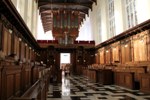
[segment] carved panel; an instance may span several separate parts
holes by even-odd
[[[96,61],[94,62],[99,63],[100,62],[99,57],[100,59],[100,55],[97,53],[96,55],[95,53]]]
[[[11,34],[4,26],[3,35],[4,33],[3,38],[3,51],[6,56],[11,54]]]
[[[125,77],[125,81],[126,87],[131,88],[132,90],[133,86],[133,79],[132,78],[134,77],[130,76],[133,74],[126,74]]]
[[[141,86],[142,88],[146,88],[149,89],[150,87],[150,81],[148,77],[144,77],[146,78],[142,78],[141,82]]]
[[[30,69],[28,65],[24,66],[26,67],[25,70],[24,76],[25,74],[24,81],[25,89],[29,88],[29,87],[31,84],[31,67]]]
[[[26,44],[25,48],[27,49],[25,49],[26,51],[25,50],[26,54],[25,52],[26,56],[26,60],[30,59],[29,58],[29,48]]]
[[[4,27],[3,34],[3,49],[4,55],[8,55],[8,44],[7,46],[8,42],[8,34],[9,34],[7,29],[5,28]]]
[[[111,49],[106,49],[105,52],[105,62],[106,64],[110,64],[111,62]]]
[[[14,45],[15,43],[14,48],[14,52],[17,56],[19,59],[19,54],[20,52],[19,53],[20,47],[19,49],[20,46],[19,45],[20,41],[19,43],[19,38],[16,36],[14,36]]]
[[[29,48],[29,56],[28,58],[31,62],[31,48]]]
[[[77,59],[77,63],[80,65],[84,64],[83,63],[84,57],[83,59],[84,52],[84,48],[85,47],[81,46],[77,48],[77,54],[76,52]]]
[[[32,55],[31,59],[34,60],[35,58],[35,54],[33,50],[32,49],[32,54],[30,55]]]
[[[112,49],[112,63],[119,62],[120,61],[119,56],[119,54],[120,42],[116,42],[118,43],[115,43],[111,45]]]
[[[25,45],[23,41],[21,41],[21,53],[20,51],[21,55],[21,59],[22,61],[25,57]]]
[[[148,37],[147,36],[147,31],[143,31],[145,32],[141,32],[141,33],[134,36],[133,37],[133,43],[134,51],[133,49],[134,53],[134,61],[147,61],[148,57],[147,56],[147,42],[146,44],[147,40]]]
[[[140,86],[140,90],[143,92],[145,92],[150,93],[150,74],[141,74]]]
[[[104,56],[104,48],[103,48],[99,50],[100,56],[100,64],[104,64],[105,63]]]
[[[12,43],[11,45],[12,41],[11,42],[12,38],[12,34],[10,32],[8,35],[8,41],[7,39],[8,43],[8,55],[12,54],[11,53],[11,47]]]
[[[20,95],[20,91],[21,87],[20,88],[21,84],[21,77],[20,73],[19,73],[15,75],[15,93],[18,97]]]
[[[150,30],[147,30],[147,43],[146,41],[147,47],[147,58],[149,62],[150,60]]]
[[[0,49],[2,49],[2,37],[3,29],[3,25],[0,19]]]
[[[11,97],[12,95],[13,97],[14,89],[14,76],[12,74],[7,76],[7,80],[6,85],[7,83],[6,88],[6,92],[7,90],[6,94],[7,92],[6,97],[7,99]]]
[[[122,60],[121,58],[122,62],[123,63],[130,62],[132,60],[131,57],[131,43],[129,42],[126,43],[121,45],[121,54],[122,58],[121,56]]]

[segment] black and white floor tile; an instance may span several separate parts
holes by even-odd
[[[137,90],[132,90],[121,87],[114,85],[101,85],[98,83],[94,83],[89,80],[87,79],[89,78],[78,76],[67,76],[62,78],[62,84],[50,84],[49,89],[48,95],[47,96],[47,100],[150,100],[150,94],[146,94],[142,93]]]

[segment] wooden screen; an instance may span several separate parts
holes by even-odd
[[[147,31],[145,31],[141,33],[134,36],[133,39],[133,46],[134,50],[133,48],[134,54],[134,61],[147,61],[148,56],[147,55],[147,43],[146,45],[147,37]]]
[[[11,54],[11,34],[4,26],[3,37],[3,50],[5,56],[6,54],[6,56]]]

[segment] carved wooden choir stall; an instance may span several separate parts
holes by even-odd
[[[95,64],[89,65],[89,67],[84,67],[82,70],[83,75],[87,77],[95,82],[99,82],[101,84],[113,84],[121,86],[127,88],[141,90],[139,91],[150,93],[150,75],[149,77],[150,60],[149,55],[150,57],[150,20],[148,20],[144,22],[120,34],[96,46],[95,57]],[[105,79],[106,81],[109,77],[109,81],[104,82]]]
[[[60,66],[60,52],[69,52],[71,55],[71,63],[70,70],[71,74],[76,75],[83,75],[93,81],[103,85],[108,85],[113,84],[127,88],[141,90],[139,91],[150,93],[150,19],[120,34],[96,46],[94,43],[82,43],[78,42],[73,45],[66,45],[61,46],[49,45],[54,41],[50,42],[38,43],[33,36],[12,4],[7,0],[2,0],[0,3],[0,100],[46,100],[48,88],[51,78],[57,77],[55,82],[61,82],[61,77],[62,71],[59,66]],[[53,28],[54,30],[61,27],[61,26]],[[75,32],[75,37],[77,36]],[[70,12],[67,13],[70,14]]]
[[[46,100],[50,77],[51,72],[51,68],[46,66],[45,64],[41,63],[36,59],[39,55],[38,51],[39,47],[36,41],[25,24],[24,23],[22,19],[12,4],[9,0],[4,0],[6,1],[0,1],[0,100]]]

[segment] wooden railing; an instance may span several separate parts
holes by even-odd
[[[48,91],[45,91],[46,89],[47,88],[45,83],[44,80],[39,80],[34,84],[20,97],[14,97],[10,100],[46,100],[46,92]]]

